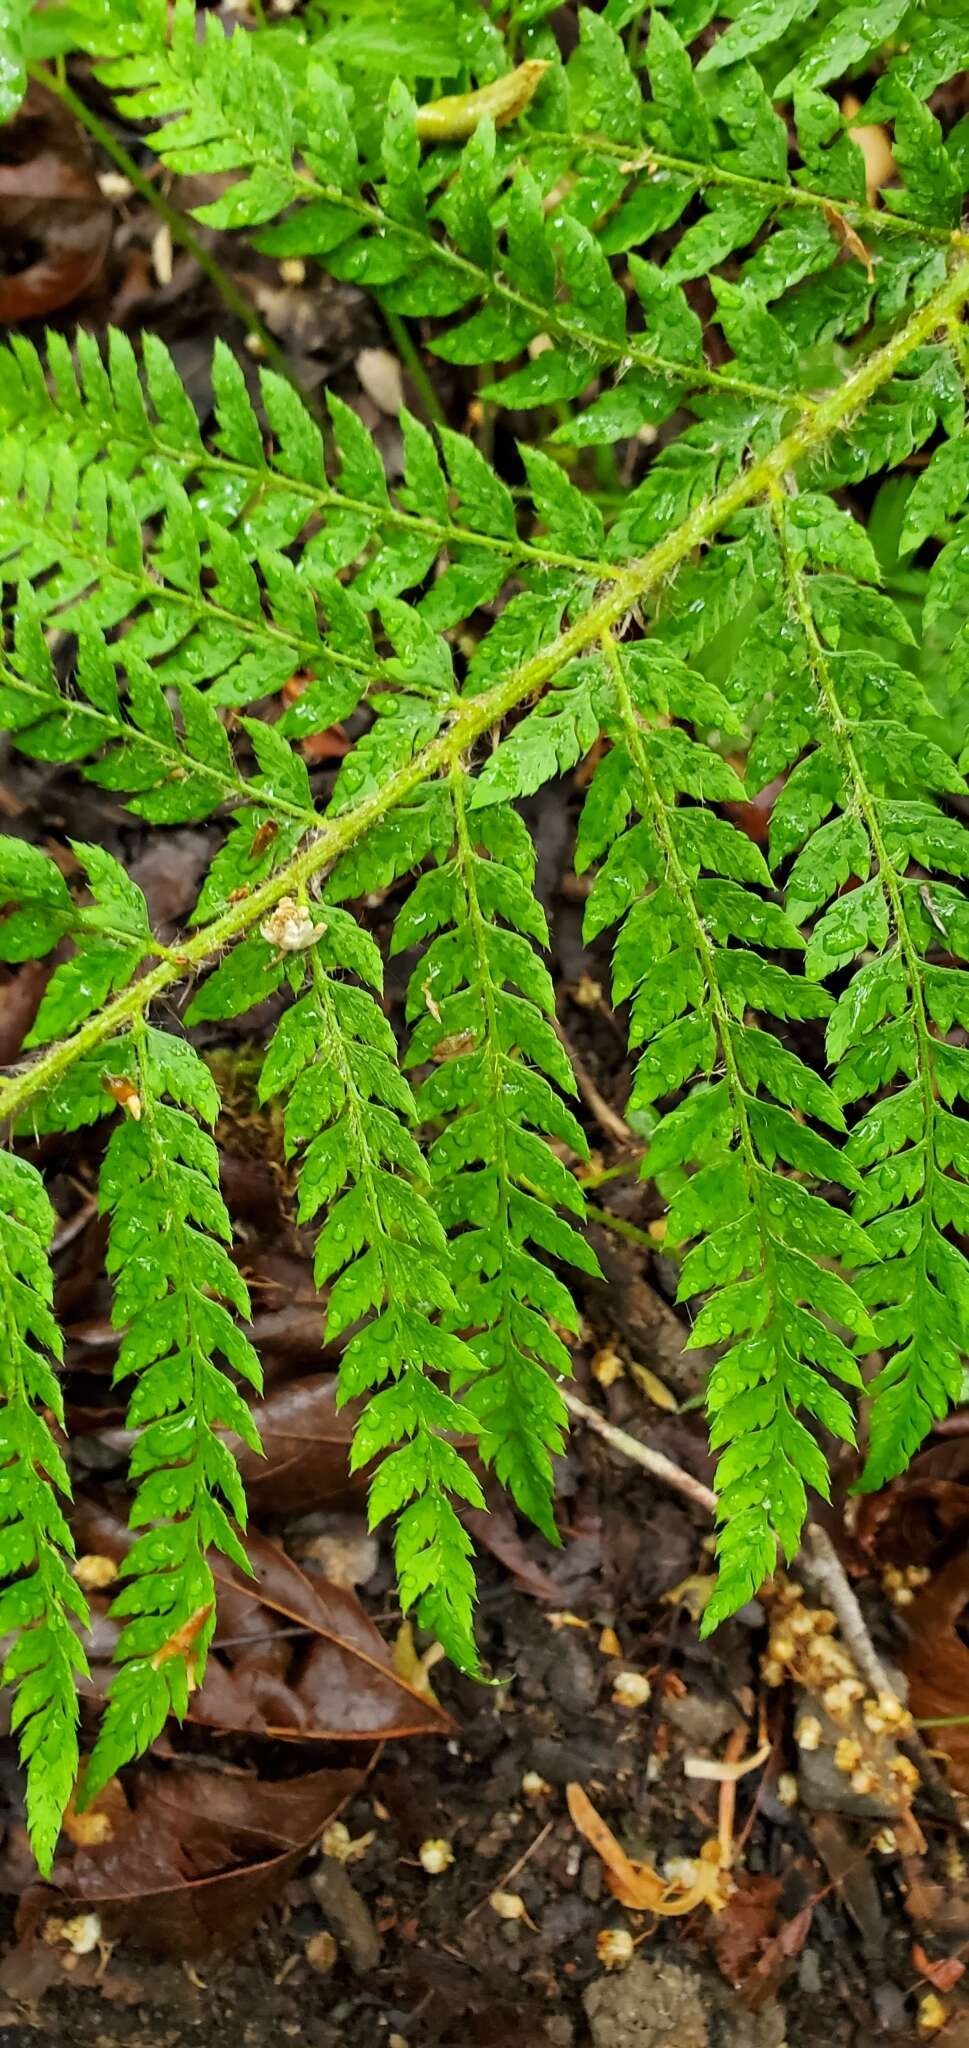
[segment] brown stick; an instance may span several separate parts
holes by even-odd
[[[898,1698],[898,1688],[879,1656],[873,1643],[856,1596],[849,1583],[840,1559],[826,1531],[812,1521],[807,1527],[797,1565],[816,1593],[836,1614],[843,1639],[853,1658],[860,1675],[875,1692],[884,1691]],[[916,1731],[900,1741],[900,1746],[919,1771],[925,1791],[937,1812],[951,1822],[962,1826],[956,1804],[943,1777]]]
[[[610,1423],[569,1388],[561,1385],[559,1390],[570,1413],[596,1433],[615,1451],[684,1495],[711,1515],[715,1512],[716,1502],[714,1494],[698,1480],[663,1454],[643,1444],[629,1434]]]

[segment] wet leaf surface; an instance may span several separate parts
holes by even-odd
[[[127,1936],[155,1953],[180,1957],[205,1956],[213,1948],[230,1948],[245,1939],[330,1818],[362,1782],[358,1770],[325,1770],[278,1783],[196,1770],[139,1770],[128,1780],[128,1803],[105,1842],[61,1859],[55,1867],[53,1889],[35,1886],[23,1899],[18,1922],[23,1930],[37,1925],[42,1911],[96,1909],[108,1940]]]
[[[351,1589],[304,1574],[279,1546],[252,1532],[246,1545],[254,1570],[250,1580],[221,1560],[213,1560],[217,1591],[215,1646],[202,1687],[190,1700],[189,1721],[221,1732],[312,1743],[384,1740],[395,1737],[445,1733],[451,1724],[447,1715],[412,1688],[394,1668],[392,1653]],[[122,1559],[131,1540],[121,1520],[108,1511],[82,1504],[76,1521],[81,1552]],[[96,1621],[92,1659],[91,1696],[103,1699],[111,1678],[110,1658],[117,1632],[105,1600],[93,1602]]]

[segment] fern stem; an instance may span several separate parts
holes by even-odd
[[[611,632],[604,633],[602,645],[614,684],[624,726],[627,749],[640,777],[646,797],[646,815],[660,845],[670,885],[690,925],[692,943],[704,977],[730,1095],[751,1202],[757,1214],[763,1254],[763,1269],[770,1283],[768,1246],[769,1238],[760,1195],[758,1167],[746,1106],[747,1096],[734,1054],[730,1014],[720,986],[715,955],[687,872],[682,863],[667,821],[666,807],[657,786],[642,739],[637,714],[632,701],[618,648]]]
[[[553,138],[583,154],[596,154],[620,160],[627,170],[645,169],[651,174],[658,168],[689,176],[700,191],[711,187],[734,191],[776,206],[830,212],[832,199],[803,186],[756,177],[642,145],[641,139],[628,146],[600,135],[581,136],[566,132]],[[863,226],[875,232],[911,233],[911,221],[904,216],[847,199],[837,203],[837,211],[854,226]],[[919,235],[927,242],[958,249],[969,250],[969,233],[919,222]]]
[[[910,930],[897,872],[886,847],[876,804],[864,776],[853,741],[851,724],[842,710],[832,670],[814,620],[802,572],[791,554],[786,528],[784,491],[777,485],[770,492],[771,513],[777,536],[792,608],[800,626],[818,693],[850,782],[853,798],[864,825],[877,866],[879,880],[895,931],[908,984],[917,1057],[925,1149],[925,1177],[921,1200],[922,1213],[918,1252],[921,1285],[928,1287],[927,1251],[933,1228],[933,1199],[936,1177],[941,1171],[936,1156],[937,1089],[935,1076],[934,1043],[924,1000],[921,957]]]
[[[470,281],[474,294],[486,298],[495,297],[528,317],[537,330],[547,332],[585,352],[593,352],[605,362],[638,366],[672,382],[752,398],[775,409],[780,403],[809,417],[815,409],[815,401],[803,394],[784,392],[701,362],[683,362],[661,356],[641,343],[635,332],[619,341],[570,319],[560,305],[548,306],[512,286],[505,278],[481,267],[442,241],[433,243],[435,259]],[[346,193],[340,187],[323,184],[305,169],[297,173],[304,196],[346,210],[368,226],[414,244],[415,262],[427,262],[427,235],[388,215],[378,204]]]
[[[603,1227],[617,1235],[653,1253],[661,1249],[660,1244],[645,1230],[626,1219],[596,1205],[586,1203],[586,1214],[590,1223]],[[588,1184],[581,1176],[578,1183],[584,1188]]]
[[[819,450],[841,432],[910,355],[969,299],[969,262],[955,270],[903,327],[767,453],[755,459],[715,496],[695,507],[686,520],[616,578],[614,586],[547,646],[461,710],[446,729],[353,810],[322,823],[317,837],[249,895],[181,947],[182,968],[199,968],[271,910],[284,897],[306,886],[404,799],[437,774],[511,712],[542,691],[571,658],[597,642],[742,509],[771,491],[806,456]],[[72,1066],[76,1059],[123,1028],[177,979],[180,969],[164,961],[74,1034],[0,1089],[0,1123],[19,1114],[36,1095]]]
[[[266,360],[298,391],[304,403],[313,410],[313,396],[301,388],[284,352],[266,326],[255,306],[204,244],[188,220],[144,172],[97,114],[75,93],[63,75],[50,72],[41,64],[30,65],[29,77],[57,97],[170,229],[174,241],[182,246],[208,278],[228,308],[258,340]]]

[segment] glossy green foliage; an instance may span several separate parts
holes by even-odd
[[[28,1162],[0,1152],[0,1333],[3,1403],[0,1420],[0,1560],[6,1585],[0,1597],[0,1626],[7,1645],[2,1674],[4,1683],[17,1687],[11,1716],[27,1777],[28,1823],[32,1847],[42,1869],[49,1868],[66,1804],[74,1785],[78,1761],[76,1681],[88,1668],[77,1630],[87,1625],[86,1603],[70,1572],[75,1548],[64,1510],[70,1491],[67,1472],[51,1424],[63,1425],[63,1398],[54,1367],[63,1354],[62,1338],[51,1310],[53,1286],[48,1253],[55,1217],[38,1173]]]
[[[173,175],[228,178],[200,218],[371,291],[443,363],[475,369],[498,424],[492,461],[469,434],[401,413],[389,474],[361,417],[331,392],[322,428],[287,381],[214,348],[211,416],[200,418],[161,342],[12,339],[0,353],[0,574],[9,626],[0,660],[0,717],[21,753],[84,775],[152,826],[210,823],[213,857],[183,931],[163,942],[121,860],[102,847],[0,841],[0,959],[56,959],[20,1068],[0,1084],[0,1114],[24,1139],[113,1117],[101,1178],[124,1381],[131,1383],[133,1542],[117,1606],[119,1670],[86,1782],[87,1794],[183,1711],[211,1639],[214,1559],[244,1570],[245,1504],[230,1443],[255,1444],[243,1390],[259,1382],[210,1129],[218,1107],[210,1078],[164,998],[187,982],[186,1032],[274,1003],[260,1089],[280,1106],[302,1222],[320,1222],[315,1265],[375,1522],[392,1519],[401,1602],[463,1668],[477,1671],[467,1507],[480,1508],[485,1467],[551,1541],[575,1306],[567,1277],[598,1272],[583,1232],[585,1134],[556,1016],[529,823],[543,787],[576,771],[584,793],[575,850],[589,944],[613,943],[613,1003],[627,1012],[634,1071],[627,1111],[663,1197],[694,1344],[717,1351],[707,1390],[720,1493],[720,1579],[704,1625],[733,1613],[798,1541],[811,1494],[828,1490],[827,1438],[850,1443],[864,1414],[868,1485],[897,1473],[962,1389],[969,1328],[967,790],[969,755],[969,447],[964,426],[969,240],[959,225],[969,139],[927,103],[969,60],[964,10],[944,1],[757,0],[718,19],[710,0],[580,10],[578,41],[564,59],[545,0],[511,14],[467,0],[322,1],[250,33],[180,1],[72,0],[17,17],[0,57],[14,97],[22,64],[79,46]],[[82,1616],[58,1494],[67,1481],[46,1417],[60,1415],[47,1253],[53,1220],[32,1165],[3,1154],[4,1607],[38,1856],[47,1867],[76,1770],[73,1681]],[[898,177],[873,194],[841,103],[861,78],[869,97],[856,122],[886,124]],[[401,1016],[385,1001],[376,937],[389,924],[408,979]]]
[[[220,1103],[207,1067],[187,1043],[139,1022],[129,1037],[112,1044],[112,1072],[104,1080],[123,1108],[105,1151],[100,1178],[100,1207],[111,1217],[106,1265],[114,1283],[113,1321],[123,1332],[114,1378],[121,1383],[134,1379],[126,1423],[136,1434],[130,1465],[133,1543],[123,1562],[124,1581],[110,1611],[123,1623],[115,1654],[120,1666],[83,1783],[85,1801],[159,1734],[169,1714],[185,1715],[190,1684],[200,1682],[214,1626],[215,1589],[209,1553],[216,1551],[247,1572],[249,1562],[232,1521],[244,1530],[247,1507],[235,1459],[221,1432],[229,1431],[258,1451],[259,1438],[235,1380],[260,1390],[259,1359],[234,1317],[250,1318],[248,1290],[226,1250],[233,1231],[219,1191],[218,1153],[210,1131]]]

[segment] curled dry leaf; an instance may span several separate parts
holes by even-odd
[[[964,1548],[969,1529],[969,1439],[959,1437],[933,1444],[915,1460],[908,1473],[877,1493],[859,1497],[854,1533],[862,1557],[879,1569],[889,1564],[940,1567],[958,1550]]]
[[[936,1992],[949,1993],[965,1974],[966,1964],[957,1956],[931,1959],[920,1943],[914,1942],[912,1948],[912,1961],[920,1976],[930,1984]]]
[[[651,1912],[662,1918],[685,1916],[701,1904],[718,1913],[726,1904],[731,1890],[731,1880],[721,1867],[719,1842],[707,1841],[687,1871],[671,1879],[660,1875],[650,1864],[630,1858],[590,1802],[582,1787],[574,1782],[567,1786],[567,1805],[574,1824],[604,1864],[608,1887],[619,1902],[634,1910]]]

